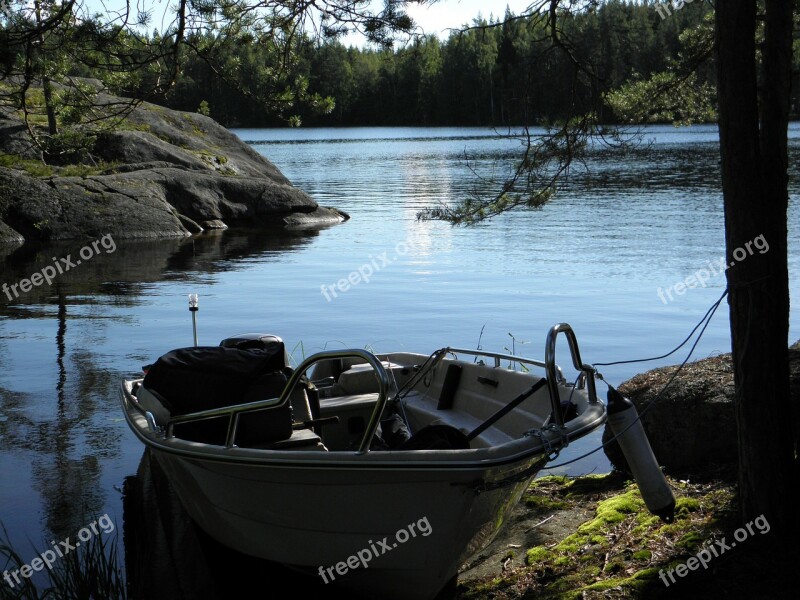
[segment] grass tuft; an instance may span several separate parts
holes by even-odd
[[[43,574],[47,584],[38,589],[31,578],[19,577],[21,585],[12,578],[13,588],[4,579],[0,583],[0,600],[43,600],[51,598],[61,600],[126,600],[127,596],[126,586],[122,568],[123,557],[119,555],[117,534],[112,537],[94,535],[87,541],[81,543],[80,547],[55,560],[50,569],[42,565],[40,573],[33,574],[38,581]],[[41,552],[33,547],[30,554],[30,562],[26,562],[17,550],[9,543],[6,529],[1,524],[2,532],[0,539],[0,572],[10,572],[19,571],[27,564],[32,564],[35,558],[41,556]]]

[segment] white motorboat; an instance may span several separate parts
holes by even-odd
[[[283,342],[275,336],[250,334],[224,340],[220,347],[185,348],[163,356],[142,379],[122,382],[121,398],[127,422],[165,471],[186,511],[199,526],[219,542],[238,551],[306,571],[328,583],[387,598],[433,598],[455,577],[460,565],[492,540],[534,476],[560,449],[600,427],[607,419],[606,405],[597,398],[594,369],[582,362],[574,332],[562,323],[549,331],[544,360],[446,347],[429,355],[404,352],[374,355],[364,350],[325,351],[311,356],[293,370],[286,369]],[[555,362],[556,338],[565,334],[579,379],[568,383]]]

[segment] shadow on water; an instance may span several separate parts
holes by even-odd
[[[126,366],[108,355],[110,325],[127,326],[133,318],[124,309],[142,304],[138,297],[158,281],[196,280],[236,268],[244,260],[272,261],[309,244],[319,231],[297,232],[276,231],[218,232],[186,239],[121,241],[99,248],[98,254],[56,277],[51,286],[43,283],[14,299],[13,292],[0,292],[0,470],[13,487],[6,486],[0,518],[18,538],[34,539],[32,519],[36,519],[38,494],[42,528],[57,538],[69,537],[86,524],[88,515],[101,515],[108,500],[109,482],[103,482],[104,469],[121,455],[123,431],[111,425],[118,421],[115,391]],[[0,284],[13,285],[70,254],[75,259],[90,240],[16,246],[0,245]],[[22,326],[10,326],[15,320],[28,321]]]
[[[280,589],[290,587],[294,592],[313,594],[313,597],[336,599],[340,598],[359,599],[352,591],[343,591],[332,585],[326,585],[319,578],[300,573],[275,563],[248,556],[222,546],[202,531],[184,511],[165,474],[149,450],[145,450],[136,475],[125,478],[123,505],[124,509],[124,528],[125,562],[130,600],[211,600],[252,597],[252,590],[262,590],[264,598],[273,595],[275,588],[270,583],[281,580]]]
[[[307,245],[319,234],[319,230],[285,231],[258,230],[254,231],[222,231],[210,232],[189,238],[177,238],[157,240],[111,240],[89,259],[78,262],[81,249],[95,240],[60,242],[46,244],[28,243],[20,246],[0,244],[0,260],[2,264],[2,282],[10,286],[58,262],[62,265],[69,256],[73,265],[57,276],[52,286],[44,283],[28,292],[12,291],[0,293],[0,316],[13,314],[13,305],[18,302],[27,305],[40,303],[51,304],[54,299],[57,284],[67,291],[68,296],[112,294],[122,297],[135,295],[140,289],[136,285],[167,280],[189,279],[198,275],[220,273],[236,269],[239,261],[247,259],[267,260],[298,250]]]

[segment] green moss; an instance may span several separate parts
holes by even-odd
[[[29,112],[27,116],[28,121],[34,128],[39,127],[46,127],[48,124],[48,119],[46,115],[42,113]],[[24,120],[25,117],[23,111],[19,110],[21,111],[16,111],[16,115],[20,120]]]
[[[26,102],[30,108],[41,108],[45,106],[44,91],[42,88],[34,87],[30,87],[27,91],[25,96]]]
[[[676,511],[680,516],[673,523],[665,524],[648,512],[636,485],[610,476],[593,476],[569,480],[553,476],[535,480],[524,499],[530,511],[565,504],[567,508],[596,507],[594,516],[576,528],[573,533],[552,546],[538,545],[526,551],[527,567],[509,572],[503,578],[470,587],[465,597],[478,598],[492,596],[507,597],[498,589],[512,585],[525,587],[525,595],[550,600],[570,598],[644,597],[664,587],[658,579],[658,569],[680,563],[704,541],[721,534],[730,523],[724,516],[732,509],[733,487],[724,484],[710,490],[706,487],[684,486],[683,497],[676,501]]]
[[[124,120],[115,127],[116,130],[127,131],[138,131],[150,133],[152,130],[151,126],[145,123],[133,123],[128,120]]]
[[[236,175],[235,171],[227,165],[228,159],[225,155],[212,153],[207,150],[193,150],[185,146],[182,146],[186,151],[201,159],[202,161],[222,175]]]
[[[537,512],[550,512],[567,508],[568,504],[563,501],[555,500],[548,496],[540,495],[528,495],[524,497],[524,502],[527,507],[532,509]]]
[[[509,581],[501,577],[496,577],[489,581],[473,586],[469,591],[461,596],[467,598],[484,598],[491,592],[500,590],[512,584]]]
[[[578,532],[582,534],[586,534],[590,536],[604,529],[607,525],[621,522],[630,514],[644,509],[644,503],[637,489],[632,489],[624,494],[613,497],[598,504],[595,519],[583,524],[578,528]]]
[[[603,572],[607,574],[613,574],[623,570],[625,566],[624,562],[621,560],[614,560],[604,565]]]
[[[591,536],[590,541],[595,544],[603,545],[609,542],[608,541],[608,540],[605,536],[601,535],[595,535]]]
[[[103,163],[96,166],[86,165],[69,165],[58,168],[57,175],[65,177],[75,176],[78,177],[85,177],[98,174],[107,170],[117,167],[121,163],[115,162],[111,163]]]
[[[207,162],[212,164],[216,163],[222,165],[227,164],[228,158],[221,154],[214,154],[206,150],[202,150],[198,151],[190,151],[195,155]]]
[[[640,592],[649,587],[658,579],[658,569],[654,568],[649,568],[636,572],[632,576],[625,578],[617,577],[594,583],[584,587],[578,591],[579,595],[588,591],[603,591],[615,588],[626,588],[632,591],[636,591]]]
[[[542,561],[550,559],[551,555],[550,551],[543,546],[538,546],[528,550],[526,554],[526,564],[531,564]]]
[[[705,539],[706,538],[696,531],[689,531],[678,540],[675,545],[688,551],[691,552],[700,547]]]
[[[557,547],[558,551],[569,553],[576,553],[586,540],[586,536],[578,533],[572,534],[559,543]]]
[[[100,163],[96,166],[79,164],[62,166],[54,166],[45,164],[40,161],[25,159],[11,155],[0,155],[0,166],[23,171],[34,177],[41,178],[45,178],[54,176],[73,177],[84,177],[98,174],[106,170],[116,166],[120,163]]]
[[[53,166],[46,165],[39,161],[24,159],[7,155],[0,156],[0,166],[24,171],[34,177],[47,177],[51,176],[56,172]]]
[[[676,502],[675,513],[677,518],[688,516],[689,513],[698,511],[700,508],[700,503],[697,499],[685,497],[681,497]]]
[[[553,484],[561,486],[570,485],[572,481],[568,477],[560,475],[550,475],[538,478],[533,481],[530,486],[531,489],[547,486]]]
[[[660,527],[661,519],[657,516],[653,515],[646,511],[642,511],[635,516],[635,519],[638,525],[633,529],[634,533],[639,534],[652,529]]]
[[[175,144],[172,138],[164,134],[157,133],[153,133],[153,135],[162,141],[168,144],[172,145],[176,145],[182,149],[189,150],[189,147],[184,144]]]
[[[592,567],[586,568],[583,572],[589,577],[597,577],[600,575],[601,571],[599,567],[593,566]]]

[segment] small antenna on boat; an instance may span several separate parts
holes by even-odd
[[[197,294],[189,294],[189,309],[192,315],[194,346],[198,347],[197,329],[196,318],[196,314],[199,309],[199,300]]]

